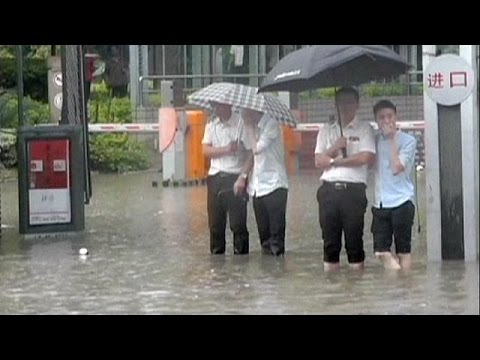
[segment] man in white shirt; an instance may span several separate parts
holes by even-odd
[[[248,194],[253,197],[253,205],[263,254],[278,256],[285,254],[285,246],[286,210],[288,192],[288,182],[285,164],[283,140],[280,124],[268,114],[244,108],[241,113],[245,123],[245,132],[247,140],[251,146],[254,157],[253,171],[248,186]]]
[[[342,232],[344,236],[348,261],[352,268],[359,269],[363,268],[365,256],[363,244],[364,216],[367,207],[366,188],[367,184],[368,168],[375,161],[375,135],[372,127],[366,122],[359,121],[356,117],[356,113],[359,107],[359,94],[354,88],[342,88],[337,92],[335,100],[338,108],[343,127],[343,138],[340,134],[340,127],[338,123],[328,124],[318,134],[315,152],[315,165],[323,172],[320,179],[323,183],[316,194],[319,205],[319,219],[324,241],[324,270],[334,270],[340,267],[339,259],[342,245]],[[342,149],[346,149],[347,157],[342,156]]]
[[[234,238],[234,254],[239,255],[249,254],[249,234],[246,223],[247,219],[247,204],[248,198],[245,193],[246,180],[251,160],[251,151],[246,149],[242,136],[243,123],[238,114],[233,113],[230,105],[211,102],[215,114],[212,120],[207,123],[202,143],[204,155],[211,160],[207,181],[208,194],[207,205],[210,234],[210,254],[224,254],[226,249],[225,231],[226,227],[226,217],[228,212],[230,225]],[[234,194],[234,185],[237,192]]]

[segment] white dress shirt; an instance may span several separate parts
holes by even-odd
[[[249,181],[248,190],[249,195],[257,197],[262,197],[268,195],[274,191],[281,188],[288,189],[288,181],[285,164],[284,154],[283,135],[279,123],[266,113],[259,122],[255,130],[255,140],[257,144],[257,154],[254,155],[254,165],[252,174]],[[248,139],[248,141],[253,141],[253,139]]]
[[[373,128],[368,122],[360,121],[355,117],[350,124],[343,129],[344,136],[347,138],[347,157],[361,152],[376,153],[375,138],[375,134]],[[362,183],[367,184],[368,170],[368,166],[365,165],[357,167],[332,167],[324,172],[320,179],[327,182],[341,182]],[[340,125],[336,122],[334,123],[325,125],[318,133],[315,154],[320,154],[324,152],[332,146],[340,136]],[[340,151],[339,158],[343,157]]]
[[[243,131],[243,121],[238,113],[233,113],[231,118],[227,122],[223,122],[217,117],[207,123],[203,139],[202,144],[214,147],[223,147],[227,146],[233,141],[237,141],[239,137],[246,149],[250,149],[250,148],[245,140],[245,132]],[[247,156],[247,152],[244,150],[236,152],[234,155],[229,155],[211,159],[211,163],[208,175],[212,176],[222,172],[233,174],[240,174],[244,165]]]

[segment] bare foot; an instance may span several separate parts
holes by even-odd
[[[340,269],[340,263],[332,263],[324,262],[324,271],[336,271]]]
[[[375,255],[378,259],[382,261],[383,264],[385,269],[394,270],[400,270],[401,268],[400,264],[390,252],[376,252]]]
[[[407,270],[411,269],[412,261],[411,254],[399,254],[399,263],[401,267],[403,270]]]

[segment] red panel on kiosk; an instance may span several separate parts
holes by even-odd
[[[70,187],[69,170],[70,163],[69,158],[69,150],[70,140],[32,140],[28,143],[30,166],[30,189],[65,189]]]
[[[28,143],[28,159],[30,168],[29,175],[29,225],[35,225],[62,224],[71,222],[70,179],[70,140],[67,139],[53,140],[30,140]]]

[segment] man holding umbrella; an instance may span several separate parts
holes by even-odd
[[[249,253],[249,234],[246,223],[247,219],[247,197],[243,196],[249,166],[249,153],[242,140],[240,131],[242,123],[238,114],[233,113],[231,105],[211,101],[211,105],[214,111],[214,117],[206,126],[203,141],[203,152],[206,157],[211,159],[211,164],[208,175],[207,182],[208,193],[207,206],[210,234],[210,253],[216,255],[225,253],[226,247],[225,231],[227,212],[229,215],[230,227],[233,233],[234,255],[244,255]],[[234,184],[238,190],[238,196],[234,192]]]
[[[255,159],[250,154],[245,161],[239,159],[235,166],[236,172],[226,168],[223,172],[240,174],[226,182],[227,187],[218,187],[213,175],[218,171],[217,165],[212,162],[210,173],[209,199],[212,194],[229,193],[237,199],[247,199],[245,192],[248,178],[248,193],[253,196],[255,213],[263,252],[272,255],[283,255],[285,251],[285,220],[288,185],[283,152],[283,148],[280,124],[291,127],[296,127],[297,121],[287,106],[278,98],[269,94],[258,94],[258,88],[239,84],[223,83],[214,83],[200,90],[189,96],[189,103],[211,109],[213,105],[219,118],[207,126],[203,143],[205,155],[215,160],[219,157],[232,160],[232,153],[236,154],[243,151],[245,147],[252,149]],[[231,129],[237,129],[222,140],[218,136],[221,129],[220,118],[232,123]],[[242,116],[244,121],[228,120],[232,115],[231,106],[242,109]],[[214,245],[211,252],[224,251],[224,240],[221,240],[218,251]],[[253,174],[248,175],[253,166]],[[232,139],[239,139],[233,143]],[[214,139],[219,139],[215,144]],[[233,133],[237,135],[232,138]]]
[[[227,213],[229,217],[229,222],[234,238],[234,255],[249,254],[249,235],[246,224],[247,218],[247,203],[248,197],[245,190],[248,171],[251,167],[252,155],[248,149],[248,144],[244,141],[243,122],[238,113],[232,112],[232,106],[237,106],[232,102],[237,85],[230,83],[214,83],[191,94],[188,98],[189,104],[208,109],[213,114],[206,126],[202,142],[204,156],[211,160],[207,181],[207,202],[208,220],[210,232],[210,254],[225,254],[226,244],[225,234]]]
[[[368,168],[375,161],[375,135],[372,127],[366,122],[360,122],[356,116],[359,105],[359,94],[354,88],[346,87],[337,91],[335,99],[341,121],[326,125],[318,134],[315,152],[315,165],[323,172],[320,179],[323,183],[316,194],[319,205],[319,219],[324,241],[324,264],[325,270],[334,270],[340,267],[339,259],[342,246],[342,233],[344,234],[346,250],[349,264],[355,269],[363,269],[365,256],[363,244],[364,216],[367,206],[366,192],[368,172]],[[343,156],[345,149],[348,156]],[[341,137],[341,126],[344,130]]]
[[[320,225],[323,231],[326,269],[334,269],[339,267],[342,231],[345,233],[345,241],[349,263],[356,268],[362,268],[364,259],[363,238],[364,215],[367,203],[365,193],[367,174],[367,165],[374,161],[375,147],[373,130],[366,124],[360,123],[355,116],[358,106],[359,95],[355,90],[348,88],[339,91],[336,96],[340,124],[334,124],[326,127],[318,136],[316,155],[316,164],[323,172],[322,179],[325,183],[318,191]],[[292,52],[281,60],[268,74],[260,88],[260,92],[277,91],[286,91],[299,92],[320,88],[358,85],[375,80],[405,74],[410,66],[396,53],[382,45],[315,45]]]

